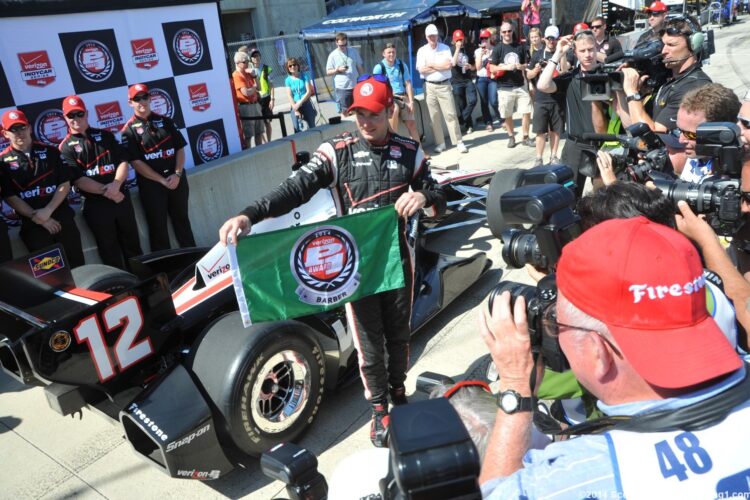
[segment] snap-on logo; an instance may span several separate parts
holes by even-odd
[[[131,40],[132,60],[136,67],[147,70],[157,65],[159,60],[158,55],[155,49],[155,45],[152,38],[146,38],[144,39]]]
[[[199,437],[205,433],[210,429],[210,424],[206,424],[205,426],[195,431],[183,438],[179,440],[172,442],[167,445],[166,452],[170,452],[184,445],[190,444],[195,438]]]
[[[74,51],[74,58],[75,64],[78,70],[85,79],[94,82],[100,82],[106,80],[112,75],[115,63],[112,53],[106,45],[97,40],[89,39],[78,44]]]
[[[42,87],[47,85],[55,81],[56,75],[54,69],[51,64],[49,56],[45,50],[40,51],[26,52],[17,54],[21,68],[21,76],[27,85]]]
[[[659,285],[635,284],[630,286],[629,289],[633,295],[633,303],[638,303],[645,297],[651,300],[660,300],[669,296],[676,297],[699,292],[705,285],[705,280],[704,276],[700,276],[687,283],[683,284]]]

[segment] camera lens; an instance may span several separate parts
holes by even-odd
[[[492,311],[494,299],[505,291],[509,291],[511,296],[510,306],[512,310],[518,297],[523,296],[528,306],[536,296],[536,292],[537,288],[535,286],[509,281],[501,282],[493,288],[489,295],[488,304],[490,312]]]
[[[503,243],[502,254],[503,259],[509,267],[517,268],[521,268],[528,263],[540,268],[547,268],[548,264],[548,260],[542,253],[538,243],[536,235],[522,230],[512,228],[502,232],[501,239]]]

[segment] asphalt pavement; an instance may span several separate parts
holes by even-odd
[[[82,418],[64,418],[49,409],[41,389],[22,386],[4,374],[0,374],[0,498],[9,499],[76,497],[122,499],[285,498],[283,484],[263,477],[256,460],[247,460],[243,467],[216,481],[206,482],[171,479],[138,457],[124,439],[122,428],[85,409]],[[440,246],[456,253],[486,252],[494,263],[490,272],[452,304],[413,338],[406,393],[413,395],[416,376],[427,370],[459,377],[472,361],[486,352],[476,328],[478,310],[485,302],[486,295],[500,278],[528,282],[525,272],[506,269],[500,256],[500,245],[483,225],[469,230],[457,230],[446,234]],[[320,472],[329,477],[339,463],[352,453],[369,448],[369,408],[362,396],[361,384],[357,382],[326,396],[317,418],[300,443],[318,455]],[[535,149],[521,145],[508,150],[506,133],[497,130],[492,132],[479,131],[464,137],[470,152],[461,155],[454,148],[433,158],[433,166],[452,169],[501,169],[532,166]],[[716,53],[705,70],[714,80],[730,87],[742,97],[750,87],[750,72],[742,69],[743,61],[750,57],[750,33],[747,15],[740,22],[716,31]],[[517,120],[517,133],[520,137],[520,124]]]

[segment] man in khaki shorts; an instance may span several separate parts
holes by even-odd
[[[530,96],[524,78],[524,74],[526,67],[526,52],[524,47],[513,40],[513,26],[505,21],[501,26],[501,43],[494,47],[490,63],[490,70],[493,74],[498,71],[501,75],[497,80],[500,115],[504,119],[509,138],[508,147],[513,149],[516,145],[514,132],[513,115],[514,111],[522,112],[522,127],[523,135],[522,142],[525,146],[534,147],[535,143],[529,136],[532,107]]]

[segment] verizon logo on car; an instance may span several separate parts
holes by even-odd
[[[146,160],[152,160],[166,158],[170,158],[174,156],[175,152],[174,148],[170,148],[165,150],[160,150],[153,152],[143,154]]]
[[[95,108],[97,116],[97,120],[100,128],[106,129],[114,133],[118,132],[121,128],[124,122],[124,118],[119,101],[113,101],[96,105]]]
[[[138,68],[145,69],[149,69],[157,65],[159,60],[152,37],[144,39],[131,40],[132,58],[133,62]]]
[[[210,107],[211,103],[206,83],[201,83],[194,85],[189,85],[188,87],[190,103],[193,110],[201,112],[206,110]]]
[[[55,81],[56,75],[46,51],[38,51],[22,53],[17,54],[21,67],[21,75],[23,80],[30,86],[45,86]]]

